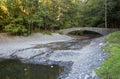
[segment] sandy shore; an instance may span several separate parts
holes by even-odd
[[[32,45],[33,44],[44,44],[53,42],[66,41],[73,39],[74,38],[65,35],[61,35],[56,33],[52,33],[52,35],[47,35],[39,33],[34,33],[36,34],[33,34],[27,37],[21,36],[9,36],[5,34],[0,35],[0,45],[3,44],[11,44],[15,43],[19,44],[24,43]]]
[[[6,56],[8,53],[8,55],[12,53],[17,50],[28,48],[35,46],[37,44],[44,44],[54,42],[67,41],[72,39],[74,39],[70,37],[65,35],[61,35],[56,33],[52,33],[52,35],[47,35],[39,33],[34,33],[36,34],[33,34],[27,37],[19,36],[9,36],[5,34],[1,34],[0,37],[0,55],[4,53],[6,53]]]

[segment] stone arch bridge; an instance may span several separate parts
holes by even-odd
[[[63,34],[67,34],[71,32],[80,30],[85,31],[83,30],[88,31],[92,31],[98,33],[102,35],[106,35],[112,32],[120,30],[120,28],[103,28],[89,27],[75,27],[71,28],[65,29],[58,31],[61,32]]]

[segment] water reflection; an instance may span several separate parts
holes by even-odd
[[[37,65],[31,64],[24,64],[19,61],[20,60],[14,59],[10,59],[8,60],[0,60],[0,79],[56,79],[62,71],[63,69],[60,67],[56,65],[51,65],[53,66],[49,65],[41,65],[35,64]]]

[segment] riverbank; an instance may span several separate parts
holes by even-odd
[[[0,49],[2,45],[2,47],[5,45],[11,47],[9,46],[14,47],[23,48],[21,47],[26,48],[27,46],[31,46],[35,44],[45,44],[53,42],[67,41],[72,39],[74,38],[65,35],[61,35],[56,33],[52,33],[51,35],[47,35],[39,33],[34,33],[36,34],[33,34],[27,37],[21,36],[12,36],[5,34],[1,34],[0,37]]]
[[[108,45],[104,46],[104,50],[108,52],[109,52],[109,58],[108,56],[107,61],[106,59],[104,63],[97,71],[97,72],[99,75],[100,76],[104,79],[120,79],[120,31],[112,33],[105,37],[105,41],[107,44]]]
[[[36,44],[40,43],[38,44],[44,44],[52,42],[66,41],[73,39],[73,38],[70,37],[65,35],[61,35],[56,33],[53,33],[50,35],[38,33],[34,33],[29,36],[24,37],[26,36],[11,36],[7,34],[3,33],[1,33],[0,36],[0,43],[5,43],[3,44],[8,43],[24,43],[25,42],[31,44],[38,43]]]
[[[9,56],[9,55],[17,50],[19,50],[29,48],[34,46],[38,44],[45,44],[55,42],[66,41],[71,40],[74,38],[65,35],[61,35],[56,33],[52,33],[51,35],[47,35],[39,33],[35,33],[27,37],[21,36],[11,36],[4,33],[1,33],[0,36],[0,58],[1,56],[4,57],[3,55],[5,55],[5,57]]]

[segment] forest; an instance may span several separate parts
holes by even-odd
[[[56,30],[68,28],[73,27],[87,27],[114,28],[119,28],[120,26],[120,4],[119,6],[120,0],[0,0],[0,32],[6,32],[17,35],[28,35],[34,32],[48,31],[53,32]],[[105,17],[106,19],[107,27],[105,27]],[[105,15],[106,12],[106,17]]]

